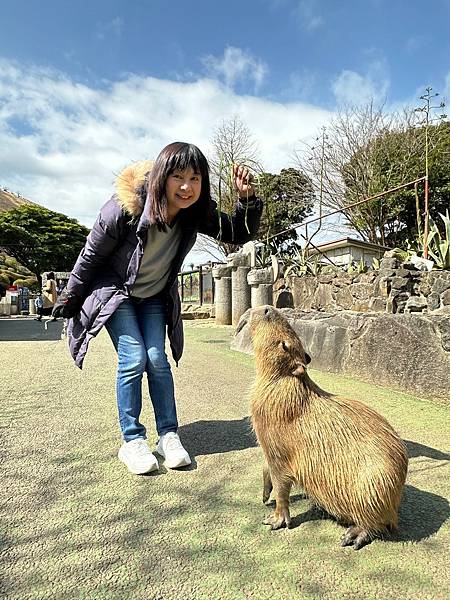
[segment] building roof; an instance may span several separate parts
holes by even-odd
[[[372,243],[357,239],[347,237],[321,244],[316,246],[310,250],[310,254],[317,252],[316,247],[321,253],[331,250],[347,247],[357,247],[365,249],[369,249],[381,251],[385,251],[390,249],[389,247]]]

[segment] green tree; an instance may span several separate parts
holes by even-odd
[[[350,210],[347,215],[353,226],[370,241],[394,246],[403,244],[405,240],[417,238],[423,232],[423,184],[416,189],[411,186]],[[394,130],[381,132],[371,144],[371,165],[370,196],[425,176],[425,128],[409,126]],[[438,213],[444,213],[450,204],[450,122],[442,122],[429,127],[429,152],[428,156],[429,174],[429,211],[432,219],[438,221]],[[346,198],[350,201],[357,197],[358,184],[352,176],[355,169],[354,165],[360,161],[360,154],[358,151],[343,169],[342,173],[346,188]]]
[[[41,273],[47,271],[67,271],[71,269],[84,243],[89,230],[75,220],[64,215],[39,206],[26,204],[14,209],[0,214],[0,248],[6,252],[35,275],[41,285]]]
[[[297,156],[299,166],[311,179],[324,207],[333,210],[341,210],[348,226],[359,233],[364,240],[387,245],[401,245],[408,239],[412,240],[423,231],[424,211],[424,184],[406,188],[356,206],[347,207],[355,203],[423,177],[426,173],[426,148],[428,148],[429,202],[430,215],[436,221],[438,212],[443,213],[449,202],[449,192],[450,164],[449,160],[450,134],[450,123],[442,120],[445,116],[440,114],[443,104],[434,107],[427,104],[415,110],[401,113],[386,113],[383,107],[378,107],[372,102],[364,106],[346,107],[337,113],[326,128],[325,142],[321,143],[319,139]],[[429,98],[425,95],[420,98],[425,101]]]
[[[299,170],[294,168],[281,169],[280,174],[263,173],[258,178],[258,193],[264,200],[264,209],[259,232],[259,236],[262,241],[267,241],[274,253],[280,249],[286,252],[295,245],[298,235],[296,229],[292,229],[281,235],[273,236],[300,223],[312,213],[315,200],[315,194],[311,180]]]

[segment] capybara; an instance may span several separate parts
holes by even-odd
[[[275,512],[263,522],[276,530],[284,525],[290,528],[289,497],[292,484],[300,485],[315,504],[323,508],[340,523],[349,526],[341,541],[342,546],[352,545],[357,550],[374,538],[397,528],[398,512],[407,472],[408,460],[406,447],[392,427],[383,417],[361,402],[333,395],[323,390],[310,379],[306,367],[310,360],[298,336],[283,315],[270,305],[250,310],[249,325],[255,355],[256,379],[251,395],[251,417],[254,430],[265,457],[263,501],[267,501],[273,488],[276,504]],[[244,318],[239,325],[238,331],[247,323]]]

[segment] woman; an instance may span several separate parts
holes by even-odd
[[[145,427],[139,421],[142,404],[141,391],[142,375],[146,372],[159,437],[156,450],[165,460],[165,467],[174,468],[189,465],[191,461],[177,434],[178,426],[172,374],[165,352],[166,326],[174,360],[178,365],[183,349],[183,334],[177,276],[186,255],[195,243],[197,233],[202,233],[229,243],[244,244],[257,232],[262,209],[262,202],[255,197],[250,174],[244,166],[233,166],[233,177],[239,197],[233,217],[218,212],[210,194],[209,168],[206,158],[195,145],[177,142],[164,147],[153,165],[149,162],[135,163],[123,171],[116,181],[116,194],[103,206],[74,267],[66,287],[53,314],[70,318],[68,332],[70,349],[76,364],[81,368],[90,341],[105,325],[118,354],[117,397],[119,421],[124,441],[117,455],[133,474],[143,474],[158,468],[158,463],[147,444]]]
[[[38,317],[34,320],[41,321],[43,316],[47,316],[51,315],[57,300],[57,289],[56,285],[55,276],[53,272],[48,272],[46,282],[42,289],[42,304],[36,305]],[[56,319],[53,315],[52,321]]]

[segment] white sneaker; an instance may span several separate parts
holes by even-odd
[[[190,465],[191,461],[189,455],[182,445],[178,434],[174,432],[168,432],[160,437],[157,443],[156,452],[165,459],[164,466],[172,469]]]
[[[147,473],[158,469],[159,467],[158,461],[151,451],[145,439],[141,438],[137,438],[123,444],[119,450],[118,457],[127,467],[130,472],[137,475]]]

